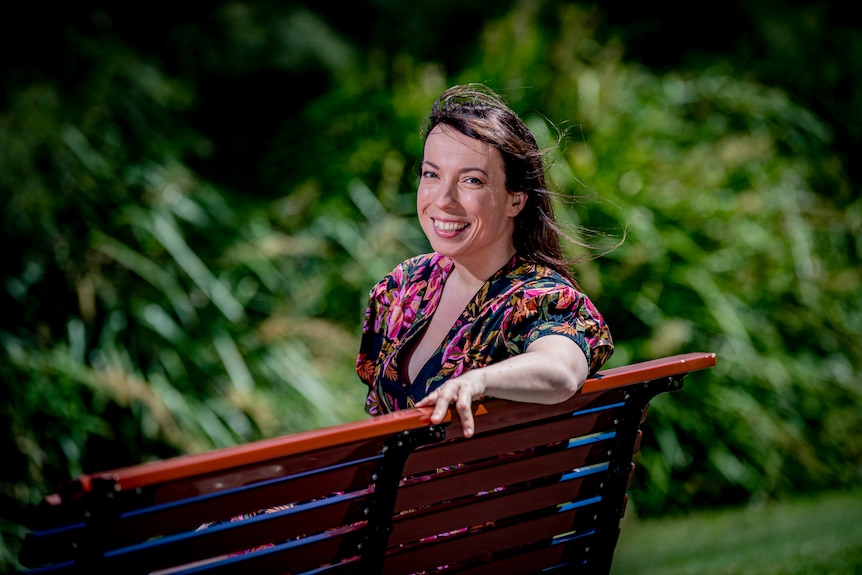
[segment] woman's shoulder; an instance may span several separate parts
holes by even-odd
[[[508,274],[511,282],[519,284],[523,290],[554,292],[574,292],[581,293],[579,289],[560,273],[549,266],[519,258],[518,257]]]

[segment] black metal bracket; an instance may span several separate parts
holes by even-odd
[[[621,474],[627,477],[630,470],[629,461],[633,453],[637,436],[637,432],[643,419],[644,413],[652,399],[663,393],[680,390],[683,386],[684,374],[643,382],[627,391],[624,396],[624,401],[626,405],[623,416],[615,421],[617,432],[610,455],[610,469],[615,474]]]
[[[373,493],[369,498],[365,513],[368,519],[367,535],[357,548],[362,560],[362,572],[372,574],[381,573],[389,537],[392,530],[392,519],[400,482],[402,478],[404,467],[409,456],[418,447],[439,442],[445,440],[445,427],[441,425],[431,425],[427,427],[403,431],[399,433],[386,442],[381,449],[382,460],[370,477],[370,482],[374,487]]]
[[[109,479],[102,479],[93,481],[90,492],[85,495],[81,512],[85,526],[73,543],[73,548],[72,552],[75,558],[76,572],[83,573],[101,570],[100,565],[110,532],[116,518],[121,511],[119,502],[117,498],[118,492],[116,481]]]
[[[619,522],[622,516],[628,482],[632,467],[632,459],[641,423],[646,409],[651,400],[662,393],[680,390],[683,386],[683,380],[686,374],[681,374],[639,383],[627,390],[623,398],[625,406],[619,419],[615,420],[616,434],[607,454],[609,466],[608,474],[602,486],[602,510],[598,514],[599,521],[596,525],[596,536],[595,541],[615,547],[619,530]],[[587,572],[607,574],[611,566],[609,562],[605,565],[592,564]],[[594,554],[596,557],[613,558],[613,549]]]

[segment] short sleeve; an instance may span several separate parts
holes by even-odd
[[[613,343],[609,328],[599,312],[587,296],[570,286],[558,285],[548,289],[527,289],[513,302],[509,324],[505,332],[506,344],[511,353],[523,353],[533,341],[548,335],[562,335],[572,340],[583,350],[589,366],[589,371],[591,375],[600,369],[613,352]]]

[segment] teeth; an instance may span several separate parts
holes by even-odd
[[[437,220],[433,220],[434,227],[439,230],[445,232],[451,232],[460,230],[465,228],[469,225],[466,223],[442,222]]]

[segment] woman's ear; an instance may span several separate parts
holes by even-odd
[[[511,205],[510,216],[513,217],[517,216],[524,207],[526,203],[527,198],[527,194],[524,192],[511,192],[510,196],[511,198]]]

